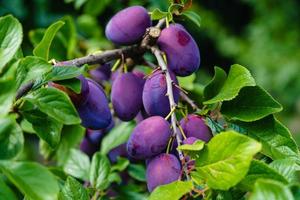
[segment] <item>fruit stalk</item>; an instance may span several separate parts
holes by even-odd
[[[167,88],[167,94],[166,94],[168,97],[170,105],[170,110],[176,109],[177,106],[174,99],[173,92],[173,80],[172,80],[166,64],[163,58],[162,53],[158,48],[154,47],[152,47],[151,50],[152,52],[155,56],[161,69],[164,73],[166,78]],[[176,139],[179,146],[182,143],[180,135],[177,128],[177,120],[175,112],[172,112],[171,117],[171,126],[172,124],[173,133],[176,137]],[[189,180],[190,179],[187,168],[184,156],[181,150],[178,150],[178,154],[183,167],[183,170],[186,176],[187,180]]]
[[[189,104],[193,109],[194,110],[198,110],[199,108],[192,99],[189,98],[188,95],[181,91],[180,94],[181,98]]]

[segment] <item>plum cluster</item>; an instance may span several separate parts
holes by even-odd
[[[178,145],[175,140],[170,146],[171,139],[173,135],[170,123],[165,117],[170,113],[170,103],[167,95],[167,82],[165,74],[162,70],[158,69],[147,75],[140,71],[132,70],[124,70],[123,68],[111,74],[111,67],[110,63],[106,63],[94,70],[90,71],[91,80],[80,75],[78,78],[81,82],[81,92],[76,94],[63,86],[52,83],[51,86],[56,87],[64,91],[69,95],[77,110],[82,121],[82,126],[87,128],[86,135],[81,144],[81,150],[90,155],[97,151],[100,147],[100,142],[103,136],[114,126],[107,96],[106,96],[102,86],[107,81],[112,84],[110,99],[114,114],[122,121],[130,121],[135,119],[137,124],[127,142],[114,149],[109,153],[109,157],[112,162],[116,162],[117,157],[121,156],[136,160],[145,160],[147,167],[146,174],[148,189],[151,193],[157,186],[172,182],[181,178],[182,170],[182,164],[179,160],[178,155],[175,151]],[[166,54],[168,70],[173,82],[173,97],[176,105],[180,98],[180,92],[176,76],[188,76],[197,71],[200,64],[200,54],[199,49],[194,39],[182,25],[178,24],[172,24],[162,30],[157,42],[158,47]],[[142,40],[147,30],[152,24],[150,17],[146,9],[140,6],[131,6],[119,12],[111,18],[106,27],[105,33],[107,38],[117,45],[130,45],[138,43]],[[181,119],[180,123],[183,133],[182,138],[184,139],[183,144],[192,144],[197,140],[201,140],[207,142],[211,139],[212,134],[203,117],[195,114],[190,114]],[[171,149],[166,150],[168,146],[172,148],[170,153],[166,153]]]

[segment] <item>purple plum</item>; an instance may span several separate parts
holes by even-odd
[[[204,141],[207,142],[213,137],[212,133],[210,129],[205,123],[204,119],[201,116],[193,114],[191,114],[184,118],[180,121],[180,124],[187,138],[188,137],[194,137]]]
[[[146,119],[139,123],[134,129],[127,143],[127,148],[128,154],[132,157],[136,159],[146,159],[154,156],[162,152],[166,147],[168,143],[169,139],[171,135],[170,124],[163,118],[159,116],[154,116]]]
[[[87,99],[87,97],[89,94],[89,88],[87,79],[82,75],[75,77],[80,80],[81,84],[81,90],[79,94],[76,93],[70,89],[62,85],[58,84],[54,82],[50,82],[47,84],[51,87],[54,87],[64,92],[68,95],[75,106],[85,103],[86,103]]]
[[[111,18],[106,27],[105,33],[107,38],[116,44],[122,45],[126,45],[133,44],[141,40],[146,31],[147,28],[151,26],[151,20],[147,10],[143,7],[139,6],[132,6],[127,8],[120,11]]]
[[[98,151],[100,147],[100,143],[104,135],[105,134],[103,130],[94,130],[88,129],[87,128],[85,137],[82,141],[80,145],[80,147],[81,151],[82,151],[88,155],[91,156],[96,152]]]
[[[167,85],[165,76],[162,71],[156,71],[156,72],[149,76],[146,81],[144,86],[143,93],[143,104],[146,111],[149,116],[154,116],[158,115],[164,117],[165,117],[169,114],[170,110],[170,106],[168,97],[166,96],[167,90]],[[173,88],[173,92],[175,103],[177,103],[179,98],[179,91],[174,85]],[[178,83],[176,78],[174,74],[170,71],[171,77],[176,84]]]
[[[166,53],[168,62],[168,66],[176,75],[181,76],[186,76],[190,75],[196,71],[199,67],[200,63],[200,53],[197,44],[190,34],[186,30],[182,25],[176,24],[172,24],[167,28],[163,29],[160,36],[158,40],[158,44],[161,50]]]
[[[168,184],[175,181],[179,179],[181,175],[181,166],[179,161],[175,156],[171,154],[166,154],[164,153],[157,156],[150,160],[147,166],[146,173],[147,186],[149,191],[150,192],[151,192],[158,186]]]
[[[133,119],[138,113],[142,107],[142,94],[143,86],[141,80],[137,76],[130,72],[126,73],[119,74],[113,83],[112,87],[111,98],[112,103],[114,110],[116,114],[121,120],[125,121],[129,121]]]
[[[126,148],[126,143],[124,143],[120,145],[111,150],[108,154],[108,156],[110,160],[112,163],[116,163],[117,162],[117,158],[120,157],[126,157],[124,158],[128,157],[128,154]]]
[[[105,128],[109,126],[111,122],[112,118],[109,107],[107,98],[101,86],[94,81],[89,79],[86,80],[88,80],[89,90],[89,95],[88,95],[86,103],[81,104],[77,106],[76,107],[80,117],[82,121],[82,125],[87,128],[96,130]]]
[[[186,138],[184,141],[183,139],[183,144],[188,144],[192,145],[193,144],[198,140],[200,139],[193,137],[190,137]]]
[[[111,65],[109,63],[105,63],[107,64],[104,64],[97,68],[90,71],[89,72],[92,79],[96,81],[96,82],[100,84],[101,83],[104,81],[110,80],[109,79],[111,75]]]

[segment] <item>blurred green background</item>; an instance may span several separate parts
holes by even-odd
[[[202,18],[200,30],[188,21],[181,21],[196,39],[201,51],[201,68],[197,75],[197,81],[202,84],[206,83],[213,74],[213,66],[219,66],[227,70],[231,64],[238,63],[250,69],[259,84],[269,91],[284,106],[284,110],[277,117],[287,125],[295,136],[300,145],[300,2],[296,0],[208,0],[194,0],[192,10],[196,11]],[[11,13],[19,19],[23,25],[24,33],[24,42],[22,47],[25,55],[30,55],[34,44],[39,41],[45,28],[55,21],[67,15],[72,17],[67,18],[69,29],[76,28],[77,34],[72,50],[68,51],[63,48],[65,43],[72,41],[57,36],[56,46],[57,50],[50,56],[58,60],[76,57],[102,49],[113,48],[112,44],[105,39],[103,30],[111,15],[121,9],[130,5],[143,5],[151,11],[155,8],[166,10],[168,6],[168,0],[65,0],[0,0],[0,15]]]

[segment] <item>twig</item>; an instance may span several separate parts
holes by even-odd
[[[177,106],[174,99],[173,92],[173,81],[168,70],[165,62],[161,54],[161,52],[158,48],[154,47],[151,48],[151,49],[157,60],[159,65],[164,73],[166,78],[167,88],[167,95],[169,100],[170,106],[170,110],[176,109]],[[173,131],[173,133],[176,137],[177,143],[179,146],[182,142],[180,137],[180,133],[178,131],[176,123],[177,124],[176,112],[172,112],[171,117],[171,123]],[[186,176],[187,180],[189,180],[190,179],[187,168],[184,156],[181,150],[178,150],[178,154],[181,162],[183,166],[183,170]]]
[[[85,64],[90,64],[88,65],[97,64],[101,64],[106,63],[113,60],[119,59],[123,57],[125,59],[131,57],[141,57],[147,50],[149,45],[155,45],[156,41],[160,34],[160,29],[162,29],[165,24],[165,19],[161,19],[155,27],[148,28],[146,33],[143,39],[140,44],[136,45],[129,46],[117,49],[112,50],[108,50],[100,53],[92,54],[83,57],[77,58],[71,60],[54,63],[54,66],[77,66],[79,67]],[[27,94],[32,88],[35,83],[32,81],[22,86],[18,91],[16,96],[16,100]]]
[[[195,110],[199,109],[199,107],[195,104],[193,100],[188,97],[187,94],[183,93],[185,92],[180,92],[180,94],[181,98],[185,101]]]

